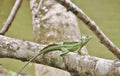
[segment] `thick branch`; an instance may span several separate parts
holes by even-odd
[[[42,55],[35,59],[34,62],[40,63],[55,67],[63,69],[69,71],[71,73],[76,75],[77,76],[81,75],[82,76],[120,76],[120,69],[118,68],[120,68],[119,64],[120,66],[120,61],[118,60],[111,60],[103,59],[95,57],[90,56],[86,55],[88,56],[81,56],[75,53],[69,52],[71,53],[69,53],[64,56],[64,60],[59,56],[61,52],[59,51],[53,51],[55,52],[50,52],[44,55],[44,56]],[[46,45],[42,45],[35,43],[27,41],[20,40],[16,39],[3,36],[0,36],[0,57],[3,58],[10,58],[19,59],[23,61],[27,61],[32,57],[39,53],[38,49],[39,50],[40,50]]]
[[[22,1],[23,0],[16,0],[16,1],[9,16],[6,21],[4,25],[3,26],[3,27],[0,31],[0,35],[4,35],[8,30],[12,23],[15,17],[15,16],[19,9],[21,5]]]
[[[20,59],[24,61],[25,60],[23,59],[28,60],[32,57],[30,56],[33,56],[39,52],[37,51],[42,49],[41,48],[45,45],[42,45],[35,43],[22,40],[20,40],[16,39],[3,36],[0,35],[0,57],[3,58],[11,58]]]
[[[55,0],[59,2],[68,9],[72,11],[79,19],[83,21],[90,30],[97,36],[101,43],[107,47],[119,60],[120,58],[120,49],[110,41],[107,37],[98,26],[93,20],[92,20],[79,8],[69,0]]]

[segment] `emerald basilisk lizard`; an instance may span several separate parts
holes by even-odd
[[[69,52],[72,52],[77,51],[81,56],[81,49],[91,38],[91,36],[88,36],[82,35],[79,41],[77,42],[63,42],[56,44],[51,44],[45,47],[41,50],[39,54],[30,59],[22,68],[18,73],[17,76],[18,76],[18,75],[28,64],[38,56],[42,54],[44,55],[45,54],[48,52],[54,51],[57,50],[63,51],[63,53],[59,56],[63,56]]]

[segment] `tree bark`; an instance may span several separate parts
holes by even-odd
[[[68,12],[65,7],[64,7],[54,0],[40,0],[40,1],[38,4],[35,0],[31,0],[30,3],[32,13],[32,17],[33,29],[34,41],[41,44],[47,44],[47,45],[49,44],[61,42],[66,41],[79,41],[80,35],[80,31],[78,25],[77,19],[73,13],[72,12]],[[40,65],[35,65],[36,71],[36,75],[39,76],[41,75],[41,72],[38,72],[37,69],[40,71],[39,68],[42,68],[38,66]],[[89,54],[88,53],[85,47],[84,50],[85,51],[81,51],[85,54]],[[50,70],[49,71],[48,73],[52,70],[47,68],[46,70]],[[57,72],[56,70],[53,71]]]
[[[80,55],[72,52],[69,53],[64,56],[64,60],[62,60],[60,56],[61,52],[59,51],[52,51],[54,52],[50,52],[44,55],[41,55],[34,60],[33,62],[38,63],[44,64],[47,65],[58,68],[65,70],[69,72],[73,75],[80,76],[80,75],[83,76],[120,76],[120,61],[118,60],[111,60],[99,58],[87,55],[83,56]],[[18,59],[23,61],[27,61],[32,57],[39,53],[40,50],[44,47],[46,46],[44,45],[35,43],[27,41],[20,40],[13,38],[2,36],[0,36],[0,57],[3,58],[11,58]]]
[[[34,3],[31,2],[30,6],[31,4],[32,17],[33,29],[34,41],[38,43],[46,44],[57,43],[63,41],[78,41],[80,36],[80,33],[78,25],[77,19],[73,13],[69,12],[67,12],[66,8],[61,5],[54,0],[47,0],[43,1],[40,8],[39,7],[40,11],[38,11],[39,4],[34,2]],[[32,6],[33,5],[35,6]]]

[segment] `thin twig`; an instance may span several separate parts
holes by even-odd
[[[39,3],[37,10],[37,12],[39,12],[42,6],[42,4],[43,0],[40,0]]]
[[[83,23],[85,23],[88,28],[95,34],[102,44],[104,44],[117,58],[120,59],[120,50],[117,46],[113,44],[114,43],[109,40],[109,39],[102,31],[95,22],[91,19],[79,8],[69,0],[55,0],[58,1],[60,3],[75,14],[79,19],[83,21]]]
[[[15,16],[19,9],[21,5],[22,1],[23,0],[16,0],[16,1],[9,16],[6,21],[4,25],[3,26],[3,27],[0,31],[0,35],[4,35],[8,30],[12,23],[15,17]]]

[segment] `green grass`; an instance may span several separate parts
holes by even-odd
[[[71,0],[78,6],[92,19],[96,22],[105,34],[119,47],[120,47],[120,34],[119,36],[120,28],[120,14],[119,16],[120,10],[119,11],[120,4],[120,0],[86,0]],[[32,22],[31,15],[29,7],[29,0],[23,0],[23,2],[22,6],[17,14],[17,15],[14,20],[11,27],[7,33],[6,35],[12,37],[16,38],[21,39],[32,41],[33,40],[32,29]],[[103,45],[99,43],[99,41],[91,31],[80,21],[79,20],[80,29],[82,34],[86,34],[91,35],[93,36],[92,40],[88,43],[87,47],[89,51],[90,55],[96,56],[98,57],[110,59],[114,59],[115,58],[112,53],[107,50]],[[1,28],[6,19],[9,14],[13,4],[14,4],[14,1],[12,0],[1,0],[0,5],[0,26]],[[6,68],[9,70],[12,70],[17,71],[22,67],[24,63],[20,61],[12,59],[7,59],[2,58],[1,60],[0,58],[0,64],[1,64]],[[34,76],[33,66],[29,66],[25,69],[24,73],[25,72],[32,74]]]

